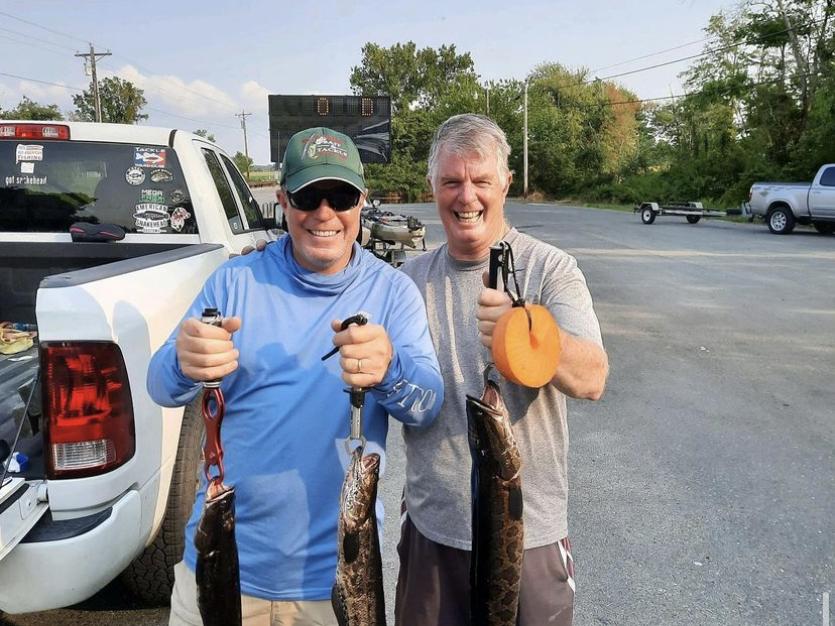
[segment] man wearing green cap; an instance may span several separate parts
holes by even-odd
[[[201,390],[201,382],[221,378],[227,408],[222,428],[225,481],[236,490],[236,529],[244,625],[336,624],[330,601],[337,556],[337,527],[340,492],[348,457],[344,443],[349,434],[349,396],[343,392],[346,386],[367,388],[362,422],[366,453],[380,453],[383,468],[388,415],[416,428],[433,422],[443,400],[443,387],[420,293],[410,279],[362,249],[356,242],[366,187],[357,148],[347,136],[323,127],[299,132],[290,139],[284,159],[279,197],[288,223],[288,234],[262,253],[237,257],[224,264],[209,278],[180,326],[152,359],[147,382],[152,398],[166,407],[189,404]],[[206,482],[203,476],[187,527],[184,560],[175,567],[175,579],[170,624],[202,624],[196,601],[194,532],[204,506]],[[199,322],[205,307],[217,307],[226,317],[221,328]],[[371,322],[341,330],[341,321],[363,310]],[[321,359],[336,345],[340,359]],[[382,507],[378,501],[376,511],[381,519]]]

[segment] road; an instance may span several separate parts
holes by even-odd
[[[610,382],[602,402],[570,402],[571,449],[568,469],[571,483],[569,523],[577,566],[576,624],[821,624],[824,602],[835,590],[835,427],[831,407],[835,405],[835,292],[832,288],[835,239],[801,227],[791,236],[772,236],[764,225],[707,220],[690,226],[681,218],[660,218],[649,227],[630,213],[550,205],[508,203],[507,217],[520,229],[575,254],[591,288],[611,364]],[[117,584],[78,608],[32,615],[0,617],[0,624],[165,624],[168,611],[135,607]],[[390,429],[388,465],[381,492],[388,513],[383,544],[388,604],[391,613],[396,569],[397,504],[403,480],[403,455],[399,427]],[[431,248],[443,242],[443,232],[432,205],[407,205],[396,208],[425,221]],[[269,199],[271,191],[258,191],[259,201]]]

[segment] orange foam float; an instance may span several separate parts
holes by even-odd
[[[497,322],[492,337],[492,356],[498,371],[507,379],[517,384],[532,388],[542,387],[552,380],[559,364],[561,347],[559,327],[548,309],[542,305],[526,304],[513,307],[502,315]]]

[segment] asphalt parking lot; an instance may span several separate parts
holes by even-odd
[[[772,236],[764,225],[706,220],[691,226],[681,218],[661,218],[648,227],[631,213],[540,204],[508,204],[507,215],[514,225],[575,255],[592,291],[612,369],[605,397],[599,403],[570,402],[569,525],[577,568],[576,624],[821,624],[835,581],[835,348],[835,238],[799,227],[792,236]],[[167,610],[137,608],[116,584],[87,603],[72,609],[22,616],[0,616],[0,624],[167,624]],[[389,612],[393,609],[398,504],[403,478],[403,456],[398,427],[393,423],[389,437],[388,467],[380,491],[388,512],[383,545]],[[400,205],[395,210],[416,215],[427,224],[430,247],[443,241],[443,233],[433,205]]]

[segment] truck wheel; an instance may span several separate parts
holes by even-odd
[[[787,234],[791,233],[795,226],[796,221],[792,212],[788,207],[780,205],[773,209],[768,215],[767,222],[769,230],[774,234]]]
[[[140,600],[151,605],[168,605],[174,582],[173,566],[182,559],[184,548],[184,530],[193,508],[201,463],[201,449],[204,428],[201,413],[199,397],[185,408],[178,445],[177,457],[174,466],[165,514],[157,537],[128,567],[122,574],[123,581]]]
[[[695,224],[699,222],[701,218],[701,216],[697,215],[687,215],[686,218],[687,222],[691,224]]]
[[[813,225],[818,232],[824,235],[829,235],[835,232],[835,223],[831,222],[815,222]]]
[[[641,219],[644,224],[652,224],[655,220],[656,215],[650,207],[646,207],[641,210]]]

